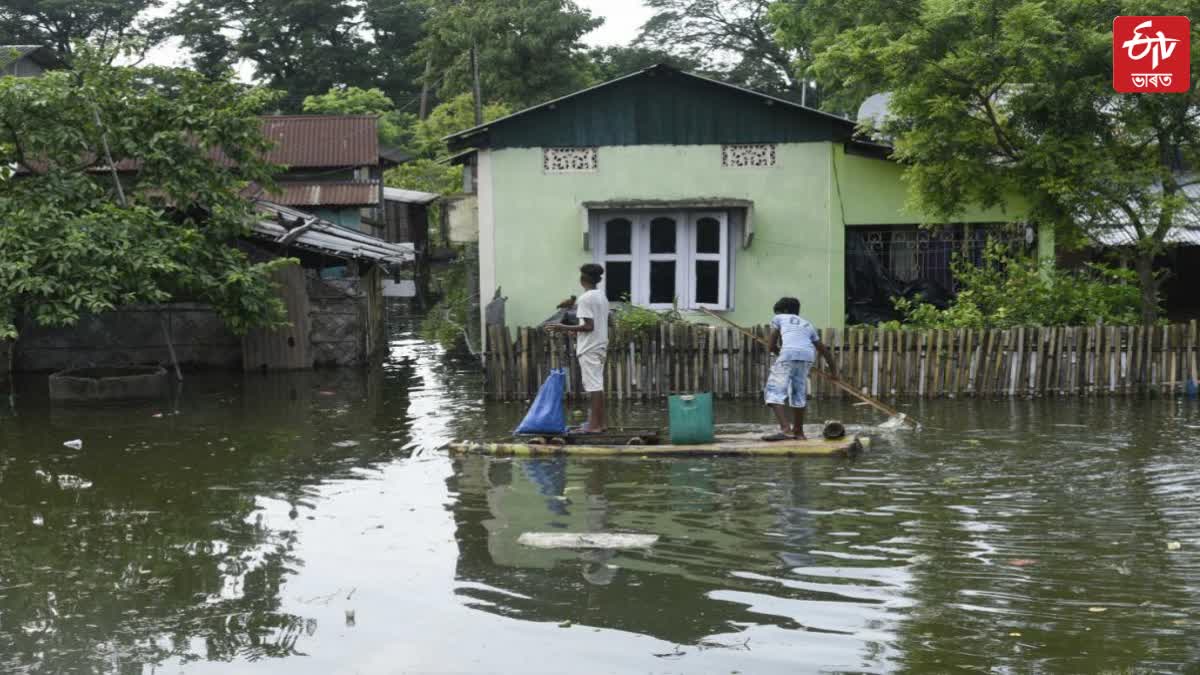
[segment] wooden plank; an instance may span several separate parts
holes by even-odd
[[[312,344],[310,317],[311,306],[304,269],[297,264],[274,271],[271,275],[271,281],[276,287],[276,294],[284,304],[288,325],[273,329],[257,328],[249,330],[242,338],[243,371],[266,371],[311,369],[313,365]]]

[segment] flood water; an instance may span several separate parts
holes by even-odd
[[[389,359],[382,370],[271,375],[221,374],[189,377],[176,400],[116,407],[58,407],[45,402],[44,380],[23,381],[14,407],[0,410],[0,673],[387,673],[400,672],[1011,673],[1188,672],[1200,669],[1200,409],[1191,400],[943,401],[909,406],[926,430],[882,437],[859,459],[798,458],[521,460],[448,457],[437,448],[453,438],[504,436],[522,414],[521,404],[483,404],[479,375],[415,336],[416,321],[398,316]],[[646,551],[588,552],[534,550],[516,543],[526,531],[658,533],[660,542]],[[857,424],[881,421],[862,407],[816,401],[813,415]],[[719,423],[766,423],[769,417],[757,405],[722,403],[717,411]],[[646,404],[615,409],[617,423],[661,422],[664,405]]]

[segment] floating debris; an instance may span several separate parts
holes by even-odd
[[[77,450],[82,449],[83,443],[81,439],[75,439],[63,443],[64,447],[72,449]]]
[[[658,541],[659,535],[616,533],[577,533],[527,532],[520,535],[518,543],[532,548],[553,549],[605,549],[648,548]]]

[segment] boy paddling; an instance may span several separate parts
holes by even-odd
[[[577,433],[604,433],[607,429],[603,380],[608,340],[608,325],[609,303],[603,291],[598,289],[604,273],[604,268],[596,264],[585,264],[580,269],[580,284],[586,290],[576,302],[576,316],[580,321],[579,325],[550,324],[545,327],[548,332],[577,333],[577,353],[584,390],[589,393],[590,401],[589,417],[586,425],[572,432]]]
[[[793,439],[806,440],[803,428],[805,415],[807,378],[818,351],[828,366],[830,374],[837,378],[837,370],[831,352],[820,340],[817,332],[810,322],[799,316],[800,304],[798,299],[791,297],[783,297],[775,304],[769,346],[771,352],[779,354],[770,371],[764,390],[765,402],[772,408],[781,430],[762,437],[764,441],[779,441]],[[787,407],[792,409],[791,420],[788,415]]]

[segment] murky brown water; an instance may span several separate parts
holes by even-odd
[[[0,411],[0,673],[387,673],[411,671],[570,672],[1013,672],[1190,672],[1200,667],[1200,409],[1191,401],[935,402],[908,409],[927,425],[923,433],[886,437],[858,461],[819,459],[450,459],[435,449],[453,437],[500,436],[518,420],[520,405],[483,405],[476,376],[411,335],[412,322],[402,320],[384,372],[190,377],[176,402],[110,408],[66,408],[47,405],[37,382],[25,382],[14,409]],[[661,542],[647,552],[585,553],[533,550],[515,543],[522,531],[602,531],[659,533]],[[815,417],[878,422],[869,410],[817,402]],[[721,404],[719,422],[765,422],[768,416],[755,405]],[[659,405],[616,410],[626,423],[662,419]],[[80,451],[62,444],[81,438]]]

